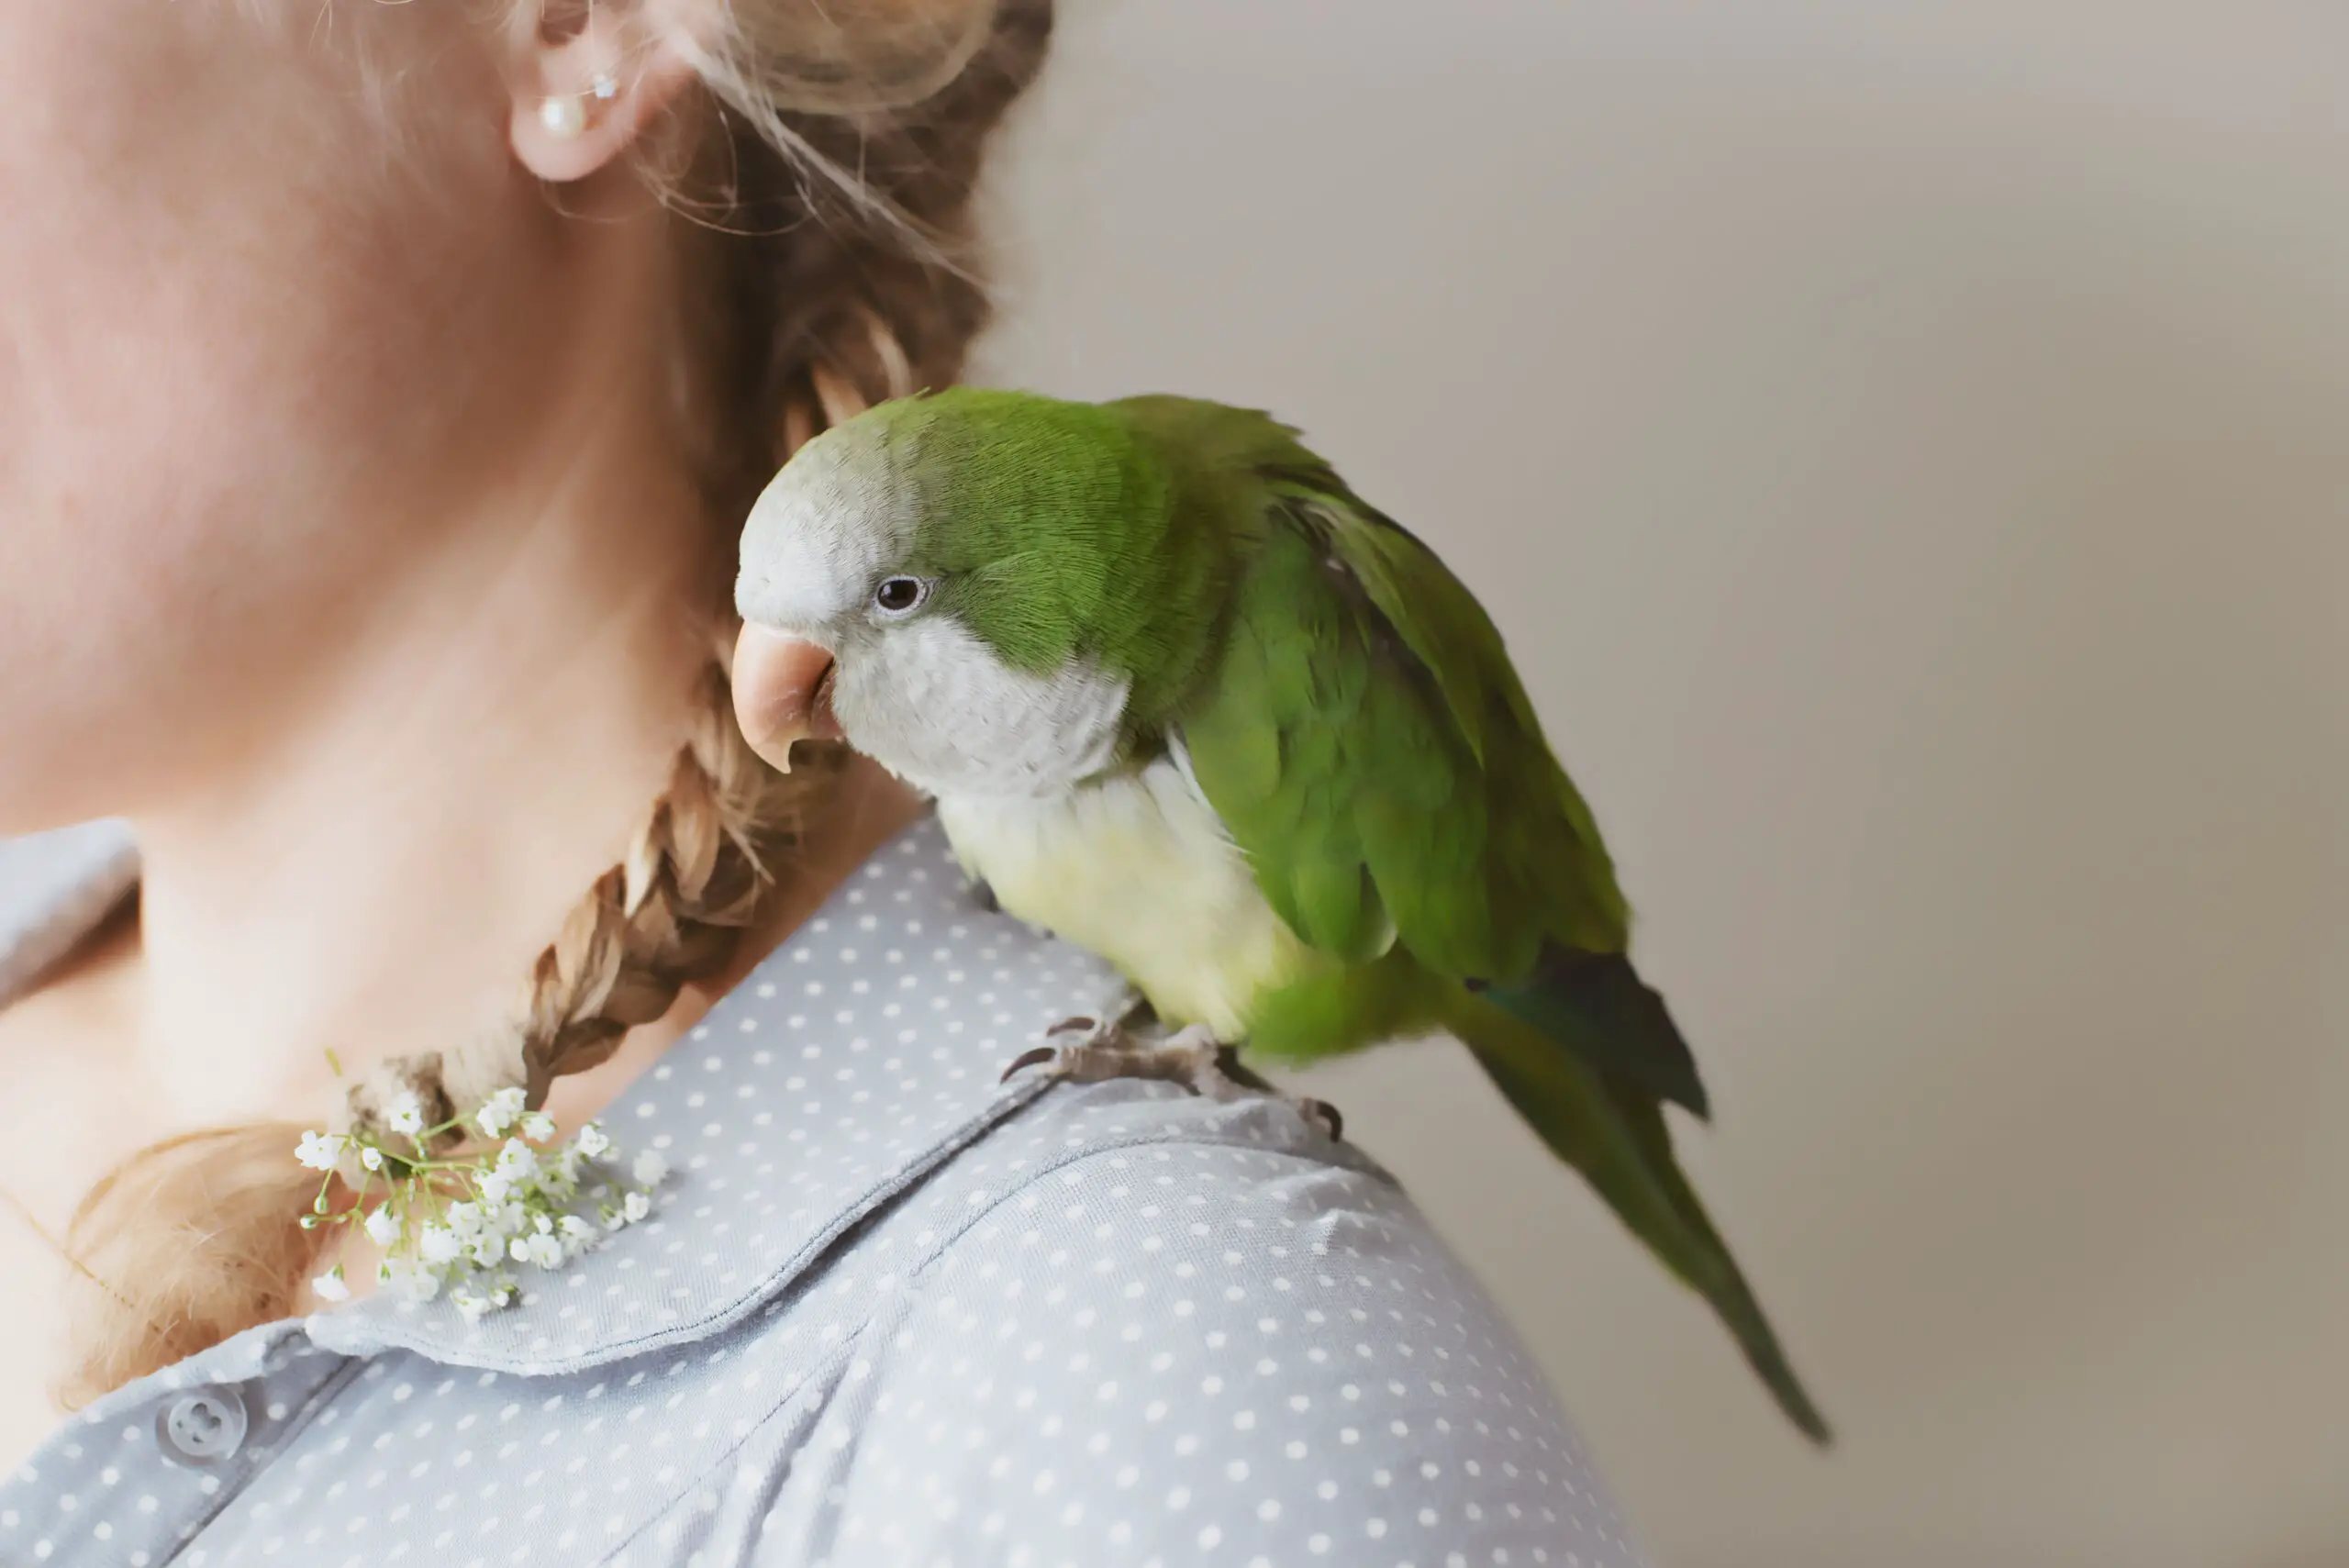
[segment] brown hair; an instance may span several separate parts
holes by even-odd
[[[968,0],[849,6],[835,16],[808,0],[735,1],[730,36],[696,61],[709,110],[671,193],[710,221],[718,284],[703,316],[710,395],[728,425],[707,456],[710,515],[734,528],[777,463],[817,431],[879,400],[952,381],[988,307],[975,276],[968,209],[986,135],[1042,63],[1053,0]],[[351,1090],[352,1118],[370,1120],[396,1086],[418,1091],[433,1121],[507,1084],[522,1084],[535,1106],[553,1079],[606,1061],[630,1028],[662,1018],[685,985],[724,971],[811,813],[823,769],[778,774],[752,755],[734,725],[722,651],[702,682],[691,737],[625,858],[598,878],[533,965],[518,1018],[499,1032],[448,1051],[426,1051],[382,1065]],[[73,1314],[78,1342],[63,1396],[75,1404],[296,1308],[326,1233],[300,1229],[317,1178],[292,1159],[298,1127],[270,1125],[189,1133],[134,1155],[84,1198],[65,1240],[88,1301]]]

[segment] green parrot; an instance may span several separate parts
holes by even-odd
[[[1083,1037],[1014,1062],[1080,1082],[1130,1074],[1177,1078],[1204,1093],[1264,1083],[1238,1059],[1296,1063],[1438,1031],[1462,1040],[1508,1102],[1675,1275],[1710,1302],[1793,1423],[1819,1443],[1830,1433],[1675,1156],[1663,1106],[1709,1115],[1690,1048],[1628,956],[1630,913],[1590,810],[1553,754],[1493,623],[1426,544],[1358,496],[1292,429],[1262,412],[1163,395],[1093,404],[961,387],[880,404],[804,445],[760,497],[742,535],[734,677],[738,717],[758,752],[785,767],[795,740],[839,737],[930,797],[962,864],[1008,911],[1092,951],[1119,969],[1139,996],[1128,1018],[1062,1025]],[[1172,1036],[1147,1044],[1132,1026],[1151,1014]]]

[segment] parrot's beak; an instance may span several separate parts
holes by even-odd
[[[795,742],[806,738],[836,739],[843,735],[830,705],[834,662],[832,653],[819,645],[788,637],[755,624],[745,623],[738,639],[732,667],[732,695],[737,719],[752,750],[770,764],[788,773],[790,750]]]

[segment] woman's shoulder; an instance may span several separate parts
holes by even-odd
[[[1141,1561],[1219,1548],[1215,1561],[1631,1564],[1637,1560],[1604,1489],[1526,1347],[1397,1184],[1365,1156],[1276,1099],[1211,1102],[1161,1084],[1122,1083],[1051,1092],[940,1171],[917,1227],[931,1242],[865,1336],[855,1462],[839,1481],[845,1539],[874,1529],[874,1562],[949,1555],[977,1518],[1041,1562]]]
[[[799,1522],[773,1528],[778,1562],[815,1535],[834,1540],[833,1564],[961,1560],[974,1532],[1013,1560],[1144,1562],[1201,1551],[1228,1561],[1631,1564],[1637,1556],[1537,1365],[1502,1314],[1376,1160],[1276,1095],[1214,1099],[1155,1080],[1053,1086],[996,1081],[1051,1018],[1110,1007],[1122,984],[1092,957],[977,905],[931,823],[883,853],[730,1004],[647,1091],[664,1110],[647,1125],[692,1127],[708,1176],[739,1173],[729,1151],[746,1111],[770,1110],[755,1162],[783,1192],[737,1184],[739,1213],[787,1220],[807,1183],[828,1187],[829,1225],[799,1228],[803,1262],[770,1274],[757,1312],[720,1337],[743,1366],[795,1369],[801,1404],[774,1462],[802,1468],[810,1449],[829,1458]],[[725,1258],[740,1265],[758,1247],[739,1228]]]

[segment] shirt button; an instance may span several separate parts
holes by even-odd
[[[248,1416],[242,1397],[230,1387],[209,1387],[178,1397],[164,1410],[160,1422],[161,1440],[173,1455],[198,1464],[215,1464],[232,1457],[239,1449],[248,1432]]]

